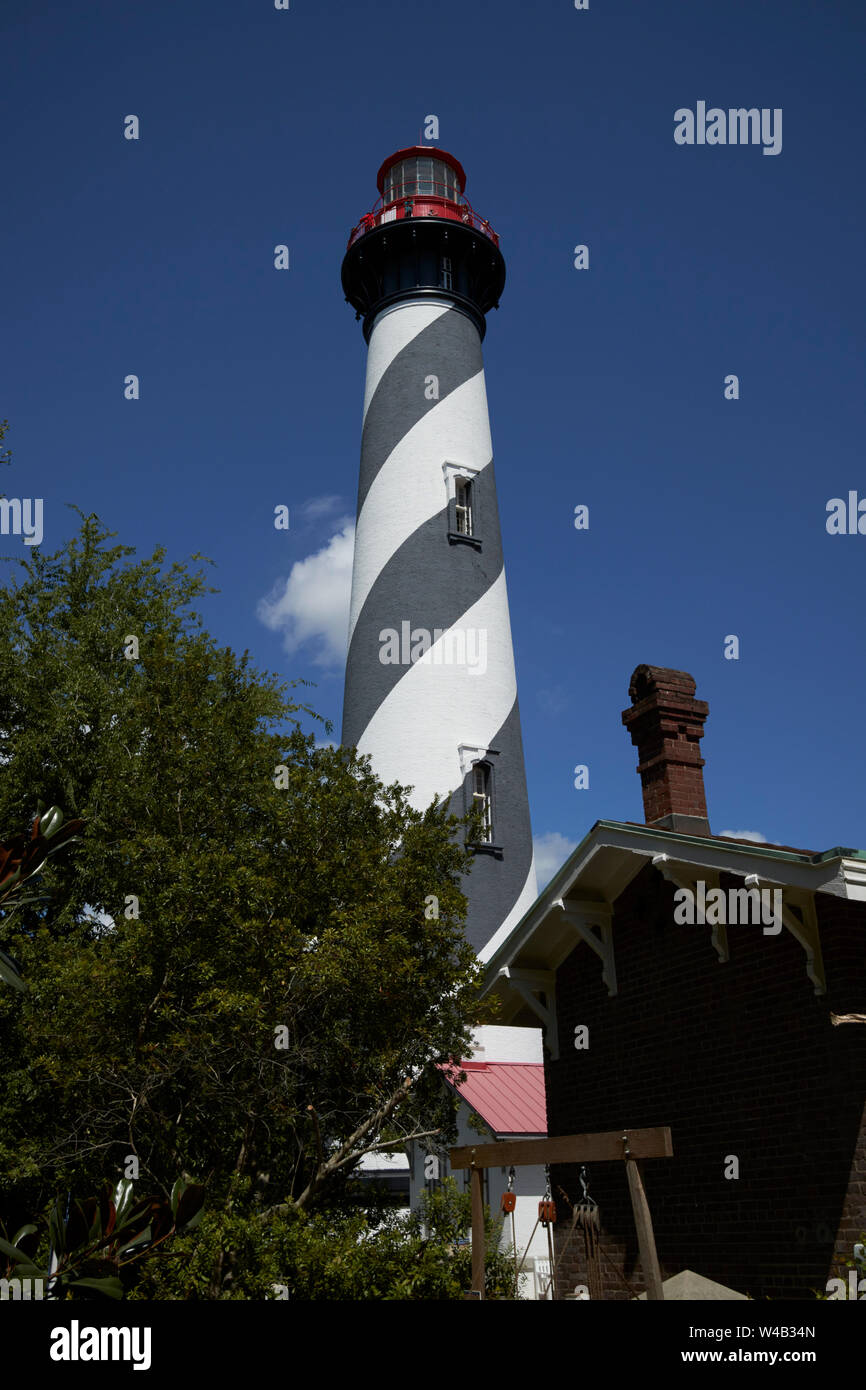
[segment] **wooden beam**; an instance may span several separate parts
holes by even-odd
[[[661,1275],[647,1199],[642,1179],[641,1164],[631,1154],[626,1160],[626,1168],[639,1248],[642,1269],[646,1286],[647,1300],[664,1300]]]
[[[448,1151],[452,1169],[470,1168],[475,1169],[533,1164],[565,1164],[623,1160],[628,1156],[635,1159],[672,1157],[673,1152],[670,1127],[662,1126],[654,1128],[619,1130],[600,1133],[552,1137],[547,1139],[480,1143],[476,1146],[460,1146]]]
[[[471,1297],[484,1300],[485,1246],[483,1187],[483,1173],[481,1167],[473,1166],[470,1173],[471,1189],[472,1255],[472,1274]]]

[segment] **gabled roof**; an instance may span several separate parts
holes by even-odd
[[[555,903],[579,889],[581,897],[594,899],[611,905],[644,864],[662,854],[685,865],[728,870],[812,892],[819,891],[866,902],[866,851],[838,846],[821,853],[719,836],[695,836],[631,822],[598,820],[521,920],[505,934],[498,933],[479,955],[487,970],[487,982],[495,979],[500,967],[514,960],[516,945],[529,943]]]
[[[702,877],[705,872],[728,872],[747,880],[785,888],[788,902],[800,903],[816,892],[866,903],[866,851],[839,846],[820,853],[720,836],[693,835],[636,823],[599,820],[519,922],[509,930],[499,931],[479,957],[486,966],[484,989],[502,999],[504,1024],[542,1020],[549,1033],[548,1006],[541,1003],[541,993],[550,996],[552,976],[582,937],[600,958],[609,993],[615,993],[615,955],[610,925],[613,903],[646,864],[653,863],[676,882]],[[809,955],[809,973],[816,985],[816,993],[823,992],[823,980]],[[799,924],[788,916],[785,923],[808,948]]]
[[[546,1135],[547,1130],[544,1068],[542,1064],[462,1061],[459,1067],[439,1064],[445,1079],[490,1128],[496,1136]],[[465,1081],[459,1082],[457,1078],[462,1070],[466,1075]]]

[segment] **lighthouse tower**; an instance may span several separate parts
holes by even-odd
[[[489,308],[496,307],[505,282],[505,264],[495,233],[464,198],[465,173],[455,157],[435,147],[417,146],[398,151],[385,160],[378,174],[379,201],[352,231],[342,267],[343,292],[362,320],[368,348],[342,741],[371,756],[372,769],[384,781],[412,785],[411,804],[424,809],[436,796],[449,798],[449,810],[460,816],[477,806],[482,826],[471,872],[462,885],[469,901],[467,936],[484,960],[536,899],[536,880],[481,345]]]

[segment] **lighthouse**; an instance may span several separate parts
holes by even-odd
[[[495,231],[465,200],[465,173],[457,158],[436,147],[416,146],[396,151],[378,170],[379,200],[352,231],[341,269],[344,294],[361,321],[368,346],[342,734],[342,743],[368,755],[379,779],[411,786],[410,802],[420,810],[442,797],[458,817],[476,807],[480,825],[471,871],[461,885],[468,900],[467,937],[482,959],[487,959],[537,897],[517,691],[482,354],[487,312],[498,305],[505,281],[505,263]]]

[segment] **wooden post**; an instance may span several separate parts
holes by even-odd
[[[470,1169],[472,1232],[472,1286],[467,1298],[478,1299],[484,1298],[484,1249],[483,1172],[486,1168],[539,1164],[565,1164],[624,1161],[626,1169],[648,1299],[664,1301],[660,1269],[650,1215],[642,1178],[641,1161],[646,1158],[672,1157],[672,1140],[669,1126],[659,1127],[564,1136],[535,1140],[508,1141],[452,1148],[449,1153],[452,1169]],[[551,1287],[554,1266],[551,1253]]]
[[[485,1246],[483,1194],[483,1170],[473,1165],[470,1170],[471,1188],[472,1252],[472,1274],[471,1297],[484,1300]]]
[[[629,1156],[627,1142],[625,1163],[638,1240],[640,1259],[646,1285],[647,1300],[664,1300],[661,1276],[648,1204],[642,1178],[641,1161]]]

